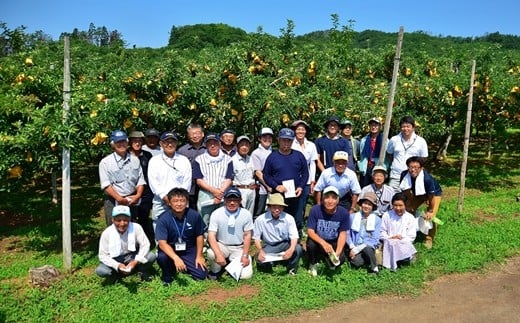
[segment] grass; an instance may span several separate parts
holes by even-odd
[[[469,159],[463,212],[457,213],[457,202],[460,160],[450,160],[428,167],[444,188],[444,194],[439,216],[445,223],[440,229],[433,250],[427,250],[418,242],[419,260],[412,266],[403,268],[396,273],[384,271],[377,277],[370,276],[363,270],[353,270],[344,265],[337,273],[322,269],[318,277],[312,277],[302,268],[295,277],[285,276],[283,267],[276,267],[273,274],[255,273],[251,280],[237,283],[227,275],[219,282],[210,281],[198,282],[185,275],[180,275],[171,288],[164,288],[157,276],[152,282],[142,284],[136,276],[127,277],[121,284],[105,285],[93,272],[97,262],[97,245],[99,236],[104,227],[104,221],[100,214],[102,194],[98,187],[96,167],[85,167],[78,176],[73,174],[72,193],[73,271],[64,275],[49,288],[41,289],[28,285],[28,269],[48,264],[62,268],[61,241],[61,206],[52,205],[49,190],[44,181],[26,187],[18,192],[0,192],[0,321],[59,322],[86,322],[148,320],[155,322],[192,321],[235,322],[270,316],[278,317],[373,295],[416,295],[421,293],[424,283],[445,274],[482,270],[489,264],[504,262],[506,258],[518,254],[520,250],[520,205],[515,199],[520,190],[520,154],[513,152],[501,154],[487,161],[477,150]]]

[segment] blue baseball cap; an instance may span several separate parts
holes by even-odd
[[[281,128],[278,134],[278,138],[287,139],[293,140],[295,137],[294,131],[288,128]]]
[[[124,215],[129,217],[131,216],[130,209],[128,206],[122,205],[118,205],[114,207],[112,211],[112,217],[115,217],[119,215]]]
[[[177,135],[172,131],[166,131],[162,133],[160,139],[162,141],[164,141],[168,139],[175,139],[173,140],[178,141]]]
[[[114,143],[121,141],[128,141],[128,139],[127,135],[124,131],[120,130],[116,130],[112,132],[110,137],[110,141]]]
[[[241,198],[241,194],[240,190],[236,187],[235,186],[231,186],[227,188],[224,193],[224,198],[228,198],[234,196],[240,198]]]
[[[214,140],[218,142],[220,142],[220,139],[218,134],[214,133],[209,133],[205,138],[204,142],[206,143],[206,142],[210,140]]]

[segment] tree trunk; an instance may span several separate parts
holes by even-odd
[[[452,137],[453,134],[451,128],[446,135],[443,143],[440,147],[436,155],[436,160],[441,161],[447,158],[447,150],[451,141]]]

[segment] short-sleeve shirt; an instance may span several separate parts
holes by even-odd
[[[321,192],[328,186],[333,186],[337,188],[342,199],[348,193],[359,195],[361,193],[361,189],[355,173],[348,168],[339,176],[334,167],[329,167],[322,172],[317,182],[315,187],[315,191]]]
[[[182,236],[182,241],[186,243],[186,248],[196,247],[196,238],[204,234],[204,224],[201,216],[194,210],[190,208],[187,208],[182,219],[178,219],[171,210],[168,210],[161,215],[157,221],[155,235],[156,241],[165,240],[175,251],[175,245],[178,241],[180,236]]]
[[[413,133],[411,138],[407,143],[403,138],[401,132],[391,138],[387,146],[387,153],[394,156],[391,165],[390,178],[394,178],[398,179],[402,171],[407,170],[406,161],[409,158],[414,156],[421,157],[428,157],[428,148],[425,139],[418,135]]]
[[[102,191],[111,185],[118,194],[122,196],[127,196],[135,193],[137,185],[146,185],[146,183],[139,159],[129,153],[127,153],[124,158],[114,152],[102,159],[99,165],[99,172],[100,184]]]
[[[235,222],[233,226],[228,226],[228,214],[224,205],[213,212],[210,217],[210,222],[208,228],[208,232],[216,232],[216,237],[217,241],[225,245],[233,245],[237,246],[243,244],[243,240],[244,232],[251,231],[253,230],[253,221],[251,213],[246,209],[240,208],[235,218]]]
[[[274,219],[270,211],[268,211],[256,218],[254,225],[253,239],[260,240],[269,245],[273,245],[282,242],[286,242],[294,239],[298,239],[299,236],[294,217],[284,212],[281,213],[278,219]]]
[[[327,214],[321,204],[312,206],[307,223],[307,228],[315,231],[318,236],[328,242],[337,242],[340,232],[347,231],[350,226],[350,221],[349,212],[345,208],[338,206],[334,214]]]

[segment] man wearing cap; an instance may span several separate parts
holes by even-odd
[[[428,147],[424,138],[415,133],[415,122],[413,117],[409,116],[405,116],[399,121],[401,132],[390,139],[386,150],[390,162],[391,162],[389,186],[395,189],[394,190],[399,191],[399,186],[401,173],[407,169],[406,163],[407,159],[413,156],[428,158]]]
[[[320,204],[322,200],[322,191],[328,186],[333,186],[337,188],[339,192],[340,200],[339,205],[349,210],[351,214],[356,211],[358,195],[362,193],[355,173],[351,170],[347,168],[348,158],[348,154],[343,151],[337,151],[333,157],[333,166],[325,170],[319,177],[315,187],[315,198],[316,204]]]
[[[149,152],[153,154],[151,155],[156,155],[161,153],[161,148],[159,144],[160,139],[160,135],[159,131],[154,128],[150,128],[145,131],[145,144],[142,149]]]
[[[316,204],[311,208],[307,224],[307,230],[308,238],[306,244],[306,249],[309,261],[309,271],[313,277],[318,275],[318,262],[323,258],[331,270],[333,270],[345,262],[344,248],[346,244],[348,230],[350,226],[349,219],[349,215],[347,210],[339,206],[339,192],[337,188],[333,186],[327,186],[323,191],[323,199],[320,204]]]
[[[154,195],[152,213],[152,220],[154,228],[159,217],[162,213],[168,210],[169,201],[167,195],[170,190],[176,187],[185,189],[189,191],[191,187],[192,179],[192,168],[188,159],[184,156],[176,152],[178,141],[176,133],[172,131],[164,131],[160,138],[160,142],[162,153],[153,157],[150,161],[148,169],[148,178],[150,187]]]
[[[113,208],[111,215],[112,224],[104,230],[100,238],[98,255],[100,263],[94,272],[99,276],[114,279],[129,275],[137,271],[140,277],[144,281],[150,281],[149,270],[156,258],[156,254],[150,251],[150,244],[142,228],[138,223],[130,222],[131,216],[130,208],[125,205],[118,205]]]
[[[237,153],[231,158],[233,165],[233,183],[232,185],[240,189],[242,196],[242,207],[246,208],[253,215],[256,191],[256,187],[254,175],[254,168],[249,154],[251,146],[251,140],[245,135],[237,137]]]
[[[255,173],[255,176],[259,184],[256,201],[255,202],[255,207],[253,215],[254,219],[265,212],[267,196],[272,190],[267,184],[264,179],[262,171],[265,165],[265,161],[269,155],[272,151],[271,147],[273,139],[273,132],[271,128],[262,128],[258,134],[259,145],[251,154],[251,159]]]
[[[295,138],[293,141],[291,148],[302,153],[306,159],[309,175],[307,182],[303,188],[296,213],[294,215],[300,236],[302,235],[302,231],[304,226],[305,210],[308,200],[309,195],[313,192],[316,181],[316,163],[318,156],[315,144],[307,139],[307,137],[310,133],[310,127],[304,120],[297,120],[292,123],[291,128],[295,133]]]
[[[224,194],[224,206],[217,209],[211,214],[208,230],[208,241],[210,248],[207,252],[207,257],[210,268],[209,279],[217,279],[221,274],[224,267],[230,262],[235,261],[239,261],[242,267],[240,275],[240,279],[248,279],[252,277],[253,271],[251,259],[249,252],[251,241],[253,226],[252,216],[249,211],[240,207],[241,201],[241,191],[237,188],[232,186],[227,188]]]
[[[148,173],[148,168],[149,162],[153,155],[149,151],[145,151],[142,149],[145,136],[141,131],[132,131],[129,135],[129,152],[133,155],[139,158],[144,177],[147,184],[144,187],[141,198],[141,202],[138,207],[137,216],[135,220],[141,225],[144,230],[149,241],[153,244],[154,242],[153,231],[150,219],[150,214],[152,207],[152,203],[154,195],[149,186]]]
[[[201,124],[194,123],[190,123],[187,128],[187,135],[188,143],[182,146],[177,150],[179,154],[186,156],[190,162],[193,168],[193,166],[196,157],[202,154],[207,150],[204,144],[204,130]],[[189,207],[197,211],[197,205],[198,187],[195,180],[193,178],[189,198]]]
[[[283,194],[287,205],[284,211],[294,216],[297,212],[299,203],[299,199],[303,191],[303,187],[307,184],[309,176],[309,170],[305,157],[302,153],[291,148],[295,136],[294,131],[288,128],[283,128],[279,131],[278,138],[279,149],[273,152],[267,157],[263,171],[264,180],[272,189],[272,193],[278,192]]]
[[[220,134],[221,148],[224,153],[231,157],[235,155],[237,151],[236,149],[235,142],[235,134],[234,130],[230,129],[223,129]]]
[[[137,214],[137,206],[139,205],[144,188],[146,183],[139,159],[128,152],[128,138],[125,132],[121,130],[114,130],[110,137],[110,144],[113,150],[111,154],[103,158],[99,164],[99,171],[100,185],[105,194],[104,208],[106,224],[108,226],[112,225],[112,220],[111,216],[114,205],[129,205],[134,219]]]
[[[344,151],[348,153],[349,158],[347,166],[350,169],[355,172],[356,168],[354,163],[351,142],[341,137],[339,133],[340,129],[340,122],[337,116],[331,116],[324,124],[326,132],[323,136],[315,140],[318,155],[317,166],[320,172],[322,172],[333,165],[332,157],[336,151]]]
[[[349,141],[350,141],[352,149],[354,163],[357,163],[359,161],[360,149],[360,141],[353,136],[353,126],[352,121],[351,121],[347,119],[343,119],[340,124],[341,134],[342,137]]]
[[[169,209],[158,219],[156,229],[156,238],[158,241],[158,255],[157,261],[162,271],[162,281],[165,286],[169,285],[173,282],[173,278],[176,273],[185,272],[189,274],[193,279],[200,280],[206,279],[208,272],[203,254],[204,236],[204,224],[200,215],[194,210],[188,207],[189,195],[188,191],[183,188],[173,188],[167,195],[169,202]]]
[[[270,194],[267,204],[269,210],[257,218],[254,223],[254,230],[253,237],[257,251],[256,258],[257,267],[262,270],[266,271],[270,271],[275,262],[279,261],[286,264],[287,273],[292,275],[297,273],[299,264],[299,260],[303,252],[302,246],[298,242],[299,238],[298,231],[295,220],[291,215],[284,212],[283,210],[286,205],[283,196],[279,193]],[[265,257],[282,254],[279,260],[270,261]]]
[[[203,218],[206,225],[209,223],[209,217],[213,211],[222,205],[225,190],[232,184],[233,174],[233,165],[231,161],[231,157],[224,153],[220,148],[220,140],[217,134],[211,133],[206,136],[205,142],[206,150],[203,154],[196,157],[193,166],[193,177],[200,189],[198,196],[197,209]]]
[[[386,167],[381,165],[377,165],[372,168],[372,176],[373,182],[370,184],[363,187],[361,191],[361,195],[362,195],[368,192],[372,192],[376,195],[377,201],[377,207],[376,211],[380,217],[384,214],[384,212],[388,211],[393,207],[391,202],[395,192],[391,187],[385,184],[385,181],[388,175]]]
[[[382,148],[383,140],[383,135],[380,130],[381,122],[378,118],[374,117],[368,121],[369,129],[369,133],[361,139],[360,146],[360,159],[358,163],[358,167],[360,172],[360,184],[362,188],[372,183],[372,170],[374,166],[382,164],[379,159],[380,153]]]

